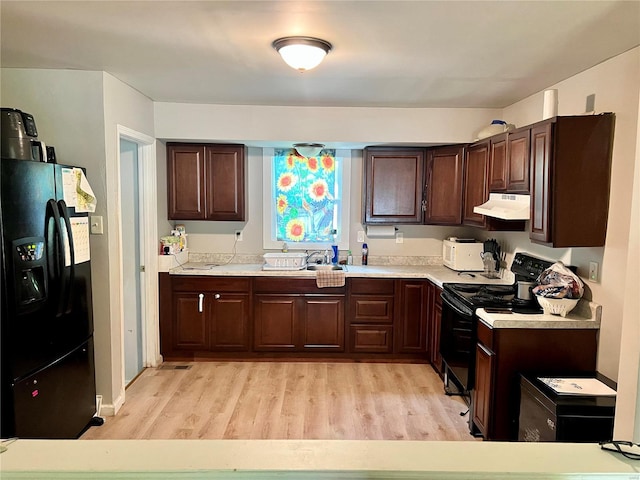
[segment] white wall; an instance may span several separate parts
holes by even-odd
[[[616,408],[616,421],[614,433],[614,438],[629,440],[633,439],[634,443],[640,443],[640,287],[640,149],[640,119],[638,122],[635,158],[636,167],[634,172],[632,210],[630,221],[630,231],[627,256],[628,264],[623,309],[621,344],[620,349],[618,398]],[[640,101],[637,110],[640,118]]]
[[[301,107],[186,104],[157,102],[155,106],[155,125],[156,137],[164,140],[215,141],[243,143],[253,146],[275,146],[290,145],[294,142],[321,142],[331,148],[348,147],[361,147],[366,145],[390,143],[394,144],[413,143],[419,144],[468,142],[474,138],[476,133],[494,118],[499,118],[500,110],[494,109],[363,108],[325,107]]]
[[[119,145],[116,130],[117,122],[153,136],[153,102],[108,74],[101,72],[29,69],[1,69],[2,80],[0,99],[2,105],[21,109],[34,115],[40,138],[47,144],[55,146],[58,162],[87,167],[87,176],[97,198],[96,214],[105,218],[105,230],[103,235],[91,235],[92,276],[96,377],[97,394],[102,394],[106,412],[116,408],[124,390],[122,378],[122,333],[119,323],[121,306],[119,296],[114,293],[119,272],[118,255],[114,255],[118,232],[114,225],[120,221],[115,213],[118,176],[115,166]]]
[[[640,48],[636,48],[555,85],[548,87],[558,89],[558,115],[575,115],[585,112],[586,96],[595,93],[595,107],[597,112],[614,112],[616,116],[614,140],[610,202],[606,246],[602,248],[553,249],[533,244],[525,238],[518,242],[521,247],[546,257],[557,258],[564,257],[566,261],[578,267],[580,276],[587,277],[589,260],[600,263],[601,283],[587,283],[594,301],[603,305],[602,327],[600,331],[598,369],[607,376],[617,379],[628,255],[634,171],[636,167],[636,144],[638,121],[638,103],[640,92]],[[543,91],[505,109],[504,117],[507,121],[521,125],[542,120]],[[576,214],[589,214],[580,210],[580,199],[576,198]]]
[[[134,89],[107,73],[102,72],[103,78],[104,124],[104,143],[105,147],[103,168],[107,189],[106,202],[108,214],[104,221],[106,237],[103,246],[108,252],[101,259],[101,267],[107,276],[105,288],[109,290],[107,295],[111,311],[108,322],[105,318],[105,338],[109,339],[109,364],[100,365],[105,374],[110,374],[109,387],[110,391],[108,398],[103,398],[105,414],[115,413],[124,401],[124,391],[123,310],[121,294],[122,278],[120,256],[128,254],[126,248],[121,249],[121,208],[128,208],[120,205],[120,196],[119,143],[118,124],[150,137],[154,136],[153,123],[154,107],[152,101]]]

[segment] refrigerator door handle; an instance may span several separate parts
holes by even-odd
[[[64,275],[64,295],[61,304],[61,312],[67,314],[71,313],[72,307],[72,294],[73,290],[72,286],[74,281],[75,273],[75,255],[71,223],[68,213],[66,202],[63,200],[59,200],[58,205],[60,216],[65,225],[67,241],[69,246],[69,252],[70,264],[67,269],[65,262]],[[66,252],[63,258],[66,263]],[[62,244],[64,249],[65,242],[63,242]]]
[[[50,285],[55,285],[57,296],[56,317],[61,317],[64,303],[64,293],[66,289],[65,262],[65,257],[64,246],[61,233],[61,219],[58,205],[55,200],[51,199],[47,203],[47,209],[52,211],[47,213],[47,253],[49,260],[49,265]]]

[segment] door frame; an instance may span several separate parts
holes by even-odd
[[[158,249],[156,240],[157,234],[157,184],[156,161],[156,139],[119,124],[117,128],[118,143],[117,154],[117,173],[119,179],[121,167],[120,144],[123,139],[138,144],[138,182],[141,242],[140,248],[141,260],[146,272],[141,272],[142,318],[143,367],[155,367],[162,363],[159,344],[158,297]],[[121,334],[121,380],[123,386],[125,381],[124,320],[124,304],[120,300],[119,311],[119,327]],[[119,228],[118,237],[118,262],[122,265],[124,251],[121,228]],[[119,268],[118,286],[119,290],[119,298],[123,299],[123,271]],[[117,197],[118,207],[117,215],[121,218],[122,206],[120,189],[118,189]]]

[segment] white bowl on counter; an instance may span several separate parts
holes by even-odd
[[[561,315],[559,316],[565,317],[570,311],[574,309],[580,299],[573,299],[559,298],[559,299],[536,296],[537,300],[539,304],[543,310],[544,314]]]

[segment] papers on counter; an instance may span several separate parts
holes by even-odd
[[[587,395],[616,396],[616,391],[606,385],[596,378],[564,378],[542,377],[536,377],[542,382],[547,385],[556,392],[562,394]]]

